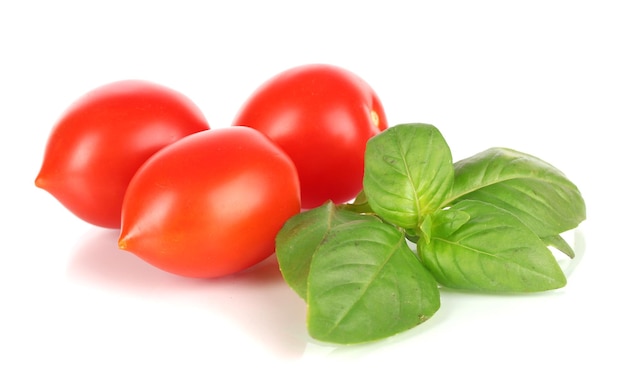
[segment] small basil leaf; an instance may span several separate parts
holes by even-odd
[[[339,208],[329,201],[323,205],[294,216],[287,221],[277,235],[276,240],[276,255],[282,275],[287,284],[301,297],[306,300],[307,284],[308,273],[312,255],[333,226],[347,222],[364,218],[374,219],[370,216],[364,216],[357,213]]]
[[[455,179],[453,191],[450,197],[456,200],[473,199],[491,203],[509,211],[517,216],[541,237],[550,237],[574,228],[586,218],[586,210],[584,201],[577,187],[560,171],[551,165],[533,156],[509,149],[501,148],[491,148],[474,156],[455,163]]]
[[[430,214],[429,214],[424,217],[422,222],[420,225],[420,237],[422,238],[428,243],[430,242],[430,238],[432,227],[432,218]]]
[[[440,283],[446,287],[489,292],[529,292],[549,290],[565,286],[566,278],[552,253],[540,238],[514,215],[507,211],[491,204],[473,200],[464,200],[452,206],[450,210],[461,211],[471,216],[462,226],[458,227],[447,222],[437,222],[437,218],[442,218],[447,211],[437,212],[434,216],[430,245],[420,240],[418,244],[418,252],[425,265]]]
[[[439,237],[447,237],[456,231],[470,220],[470,215],[464,211],[453,208],[449,209],[444,209],[438,210],[433,218],[435,219],[434,224],[431,228],[436,228]]]
[[[454,169],[450,150],[444,138],[436,127],[426,124],[402,124],[387,129],[368,141],[365,154],[365,169],[363,185],[370,207],[381,217],[391,223],[406,229],[418,230],[423,217],[439,209],[450,193],[454,178]]]
[[[404,235],[391,225],[373,221],[355,221],[333,227],[315,253],[310,268],[308,290],[308,303],[307,322],[310,335],[318,340],[344,344],[367,342],[390,336],[418,325],[433,315],[440,306],[438,284],[407,245]]]
[[[347,203],[345,204],[339,205],[340,208],[352,211],[352,212],[363,213],[363,214],[368,213],[372,215],[373,211],[369,205],[367,198],[364,191],[362,190],[351,203]]]

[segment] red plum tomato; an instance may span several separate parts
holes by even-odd
[[[127,185],[140,165],[158,150],[192,133],[209,129],[209,125],[200,109],[188,98],[175,90],[150,82],[139,80],[125,80],[104,85],[89,92],[70,105],[53,128],[48,140],[41,168],[35,181],[35,185],[50,193],[63,205],[78,217],[94,225],[110,228],[119,228],[121,223],[121,207]]]
[[[289,157],[264,134],[246,127],[227,127],[193,134],[157,152],[140,167],[128,186],[122,209],[122,225],[118,245],[156,267],[173,274],[189,277],[212,278],[234,274],[262,261],[274,252],[275,236],[288,218],[300,212],[300,188],[296,169]]]
[[[282,148],[294,162],[298,171],[301,184],[303,208],[312,208],[320,205],[330,199],[338,204],[353,199],[362,189],[365,147],[367,140],[387,128],[387,119],[380,100],[374,90],[362,79],[353,73],[340,67],[323,64],[308,64],[289,69],[269,79],[256,90],[243,105],[233,121],[234,125],[249,126],[264,133]]]

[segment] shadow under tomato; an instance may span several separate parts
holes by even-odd
[[[294,358],[302,356],[308,341],[305,324],[305,304],[287,285],[282,278],[275,256],[270,257],[261,263],[241,273],[217,279],[193,279],[170,274],[148,264],[131,253],[118,249],[117,245],[118,231],[94,228],[83,237],[76,248],[67,268],[67,275],[70,280],[109,290],[114,292],[170,302],[193,305],[227,317],[281,358]]]

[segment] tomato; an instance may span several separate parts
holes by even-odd
[[[261,132],[245,127],[229,127],[193,134],[159,151],[141,166],[129,184],[122,207],[122,225],[118,245],[123,249],[131,252],[158,268],[174,274],[190,277],[212,278],[235,273],[262,261],[273,253],[275,236],[286,220],[300,211],[300,190],[296,168],[286,154]]]
[[[190,99],[178,92],[160,85],[140,80],[125,80],[104,85],[91,91],[74,102],[55,125],[48,140],[41,169],[35,181],[36,186],[46,190],[78,217],[94,225],[112,228],[120,228],[121,207],[124,194],[129,181],[141,164],[157,150],[191,133],[209,129],[208,123],[200,110]]]
[[[330,199],[337,203],[342,203],[352,199],[361,191],[364,165],[364,153],[367,140],[387,127],[387,119],[379,97],[363,79],[343,68],[322,64],[311,64],[292,68],[273,77],[260,86],[243,105],[233,121],[234,125],[249,126],[264,133],[284,149],[294,162],[300,177],[303,208],[312,208],[320,205]]]

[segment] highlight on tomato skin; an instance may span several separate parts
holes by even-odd
[[[276,145],[262,133],[247,127],[227,127],[193,134],[157,152],[142,165],[129,184],[122,207],[122,223],[118,246],[160,269],[181,276],[201,278],[213,278],[233,274],[255,265],[273,254],[276,236],[285,221],[301,211],[300,188],[296,169],[290,158]]]
[[[49,135],[41,168],[35,180],[36,186],[47,191],[76,216],[93,225],[109,228],[119,228],[121,223],[121,207],[124,194],[131,177],[143,162],[156,151],[190,134],[209,129],[209,124],[200,109],[189,98],[177,91],[155,83],[141,80],[124,80],[106,84],[94,89],[77,99],[61,116]]]
[[[257,88],[243,104],[233,121],[234,125],[249,126],[266,134],[291,157],[298,170],[302,192],[302,206],[307,209],[314,208],[330,200],[336,203],[344,203],[354,198],[362,189],[365,147],[367,140],[387,128],[387,119],[381,100],[371,86],[355,74],[338,66],[323,64],[308,64],[292,68],[275,75]]]

